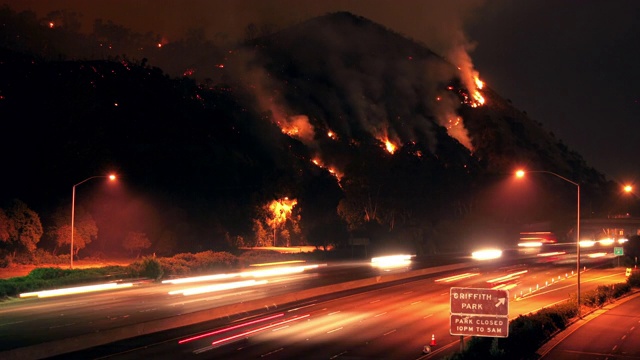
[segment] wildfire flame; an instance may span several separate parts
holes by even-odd
[[[311,160],[315,165],[321,168],[325,169],[337,179],[339,184],[339,182],[343,176],[343,174],[338,171],[334,168],[329,166],[324,165],[320,159],[316,158],[315,158]]]
[[[299,139],[306,143],[312,142],[314,137],[315,132],[313,126],[309,122],[309,118],[305,115],[293,115],[295,116],[283,117],[277,120],[276,119],[276,123],[283,133],[289,136],[298,138]]]
[[[298,135],[299,131],[299,130],[297,127],[293,126],[287,126],[287,124],[282,124],[280,123],[278,124],[281,129],[282,133],[283,133],[290,136],[294,136]]]
[[[395,154],[394,153],[397,149],[397,145],[392,142],[389,138],[385,131],[385,134],[377,136],[377,138],[382,144],[384,149],[391,154]]]
[[[396,146],[388,140],[386,140],[385,143],[385,147],[387,151],[391,154],[393,154],[396,150]]]
[[[472,95],[474,101],[473,101],[471,105],[472,107],[476,107],[484,105],[485,101],[484,97],[483,97],[479,91],[480,90],[484,87],[484,82],[480,80],[477,76],[474,76],[474,81],[476,85],[476,91],[475,89]]]
[[[278,200],[274,200],[269,204],[269,209],[274,216],[272,221],[276,224],[280,224],[286,222],[287,218],[291,216],[292,210],[297,204],[297,199],[290,199],[286,197]]]

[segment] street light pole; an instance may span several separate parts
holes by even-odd
[[[75,207],[75,201],[76,187],[89,180],[96,178],[109,178],[112,182],[117,178],[113,174],[106,176],[93,176],[86,179],[72,186],[72,196],[71,219],[71,227],[70,250],[70,268],[73,269],[74,247],[74,229]]]
[[[576,261],[577,277],[577,305],[578,317],[582,318],[581,317],[580,298],[581,274],[580,270],[581,266],[580,261],[580,184],[553,172],[547,171],[526,171],[526,172],[531,173],[545,173],[553,175],[559,178],[576,186],[577,188],[577,209],[576,232],[576,247],[577,257]],[[517,177],[523,177],[525,173],[523,170],[519,170],[515,173]]]

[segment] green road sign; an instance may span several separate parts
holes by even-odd
[[[623,247],[614,247],[614,255],[616,256],[620,256],[624,255]]]

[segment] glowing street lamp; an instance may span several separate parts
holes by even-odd
[[[111,181],[116,181],[116,175],[111,174],[107,176],[93,176],[86,179],[74,185],[72,189],[72,199],[71,222],[71,228],[70,251],[70,268],[73,269],[74,245],[74,228],[75,206],[75,199],[76,187],[81,184],[89,180],[97,178],[107,178]]]
[[[577,257],[576,262],[577,266],[577,305],[578,317],[581,317],[580,308],[580,266],[581,268],[580,261],[580,184],[553,172],[547,171],[531,171],[517,170],[515,174],[516,178],[523,178],[526,173],[545,173],[553,175],[563,180],[576,186],[577,188],[577,209],[576,232],[576,245]]]

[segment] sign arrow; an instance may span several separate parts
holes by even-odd
[[[495,306],[496,307],[497,307],[501,305],[504,305],[506,301],[506,298],[500,298],[499,297],[497,305],[496,303]]]

